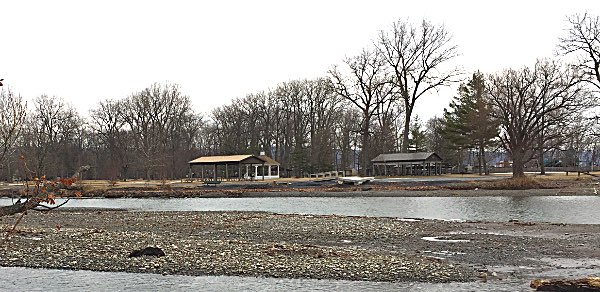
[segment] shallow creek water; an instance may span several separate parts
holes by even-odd
[[[436,284],[406,282],[398,283],[369,282],[334,280],[293,279],[260,278],[224,276],[199,276],[201,277],[148,274],[59,270],[54,270],[19,268],[0,268],[0,290],[5,291],[435,291],[532,291],[528,287],[528,283],[521,281],[507,281],[495,283],[488,282]]]
[[[534,196],[530,197],[277,197],[255,198],[121,198],[114,199],[94,198],[73,199],[64,207],[122,208],[135,210],[156,211],[263,211],[292,214],[312,214],[316,215],[331,214],[354,216],[394,217],[407,218],[418,218],[452,220],[499,221],[516,220],[561,223],[600,224],[600,196]],[[11,204],[11,199],[0,197],[0,205]]]

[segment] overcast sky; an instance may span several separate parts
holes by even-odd
[[[275,87],[279,83],[291,80],[325,76],[330,67],[370,45],[380,29],[389,29],[394,21],[400,18],[415,22],[426,18],[434,23],[443,24],[452,34],[462,56],[453,62],[469,73],[479,69],[488,74],[506,68],[530,65],[539,57],[552,57],[559,38],[566,27],[565,16],[577,13],[600,14],[600,0],[542,1],[373,1],[284,1],[280,0],[268,1],[58,1],[0,0],[0,77],[15,92],[27,98],[45,94],[64,98],[84,115],[100,101],[109,98],[121,99],[156,82],[170,82],[179,84],[185,94],[190,96],[197,111],[208,112],[215,107],[229,103],[231,99]],[[441,114],[455,91],[454,87],[417,101],[417,112],[424,119]]]

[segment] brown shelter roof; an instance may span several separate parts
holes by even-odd
[[[205,156],[197,158],[188,162],[191,165],[205,165],[226,164],[265,164],[266,162],[265,160],[253,155],[228,155],[226,156]]]
[[[418,162],[438,162],[442,161],[441,157],[436,154],[437,153],[431,152],[417,152],[415,153],[395,153],[381,154],[371,160],[374,163],[406,163],[411,162],[409,163]]]
[[[270,157],[265,155],[260,155],[259,158],[265,161],[265,165],[279,165],[281,164]]]

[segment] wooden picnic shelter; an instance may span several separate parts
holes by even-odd
[[[266,161],[255,155],[227,155],[225,156],[203,156],[195,159],[188,162],[191,171],[193,166],[200,166],[201,168],[200,178],[204,181],[212,179],[214,181],[235,179],[242,180],[246,178],[253,178],[258,175],[257,166],[265,166]],[[254,176],[250,176],[248,170],[250,166],[256,166]],[[245,166],[245,174],[242,173],[242,166]],[[263,170],[262,179],[264,180],[265,176]],[[219,175],[220,172],[223,175]]]
[[[374,172],[374,175],[392,176],[393,175],[440,175],[442,172],[442,158],[434,152],[416,152],[412,153],[395,153],[381,154],[372,160]]]

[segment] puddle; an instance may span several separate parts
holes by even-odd
[[[501,273],[507,274],[512,273],[526,272],[531,273],[537,271],[541,269],[540,267],[524,266],[499,265],[494,265],[492,266],[487,266],[487,269]]]
[[[395,220],[398,220],[396,221],[409,222],[417,222],[422,221],[422,219],[412,218],[400,218]]]
[[[542,238],[563,238],[573,236],[567,233],[558,233],[540,232],[536,233],[523,231],[519,230],[504,230],[500,232],[481,231],[475,230],[470,230],[469,232],[461,231],[456,231],[450,232],[447,234],[456,235],[482,235],[505,236],[519,237]]]
[[[457,243],[461,243],[470,242],[470,240],[464,239],[451,239],[447,237],[443,236],[437,236],[435,237],[422,237],[421,239],[426,241],[439,242]]]
[[[506,236],[509,234],[505,234],[497,232],[470,232],[456,231],[452,231],[454,232],[450,232],[447,234],[454,235],[489,235],[502,236]]]
[[[600,271],[596,268],[571,268],[565,269],[561,268],[559,269],[541,272],[533,275],[534,278],[540,278],[563,279],[567,278],[569,279],[591,277],[600,277]]]
[[[556,267],[560,269],[586,269],[590,268],[595,269],[600,269],[600,259],[592,258],[581,258],[577,259],[563,258],[540,258],[539,260],[543,262],[551,265]]]
[[[427,256],[427,257],[444,260],[445,259],[448,257],[451,257],[455,255],[464,255],[467,253],[459,252],[455,252],[443,250],[444,251],[433,251],[425,250],[427,251],[422,251],[423,254],[431,254],[431,256]]]

